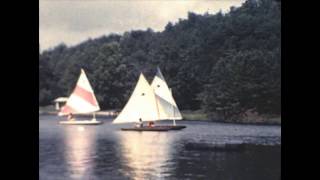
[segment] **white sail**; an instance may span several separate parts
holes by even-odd
[[[157,68],[157,73],[152,82],[151,87],[153,87],[154,91],[155,91],[157,103],[159,111],[159,119],[160,119],[181,120],[182,118],[181,114],[175,101],[172,95],[172,93],[167,84],[159,68]]]
[[[159,120],[158,110],[155,96],[153,88],[151,87],[141,72],[139,79],[133,92],[130,98],[125,106],[121,112],[113,122],[114,123],[120,123],[139,122],[139,118],[143,121],[154,121]]]
[[[68,99],[65,106],[62,107],[60,113],[59,111],[59,115],[66,115],[70,113],[89,113],[94,112],[100,110],[100,108],[95,96],[92,88],[85,73],[83,69],[81,69],[81,73],[74,90]]]

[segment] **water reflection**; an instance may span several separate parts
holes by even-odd
[[[269,180],[280,179],[281,165],[280,158],[281,160],[281,146],[272,146],[250,145],[245,145],[245,151],[234,152],[220,151],[218,152],[214,151],[190,150],[181,149],[178,157],[174,157],[173,173],[170,179],[205,179],[205,177],[210,177],[210,179],[226,179],[249,180]]]
[[[189,127],[183,131],[155,132],[126,132],[118,130],[123,126],[115,126],[107,121],[102,126],[83,126],[83,129],[78,126],[63,126],[57,124],[58,119],[54,116],[44,116],[39,121],[39,180],[72,180],[76,179],[91,180],[115,180],[148,179],[156,180],[167,179],[173,180],[188,179],[208,179],[265,180],[279,179],[281,172],[281,127],[273,126],[252,126],[199,122],[184,122]],[[238,141],[251,144],[258,144],[259,146],[247,147],[240,151],[222,151],[208,150],[201,148],[187,148],[190,143],[200,144],[221,143],[233,143]]]
[[[65,136],[64,141],[66,150],[64,152],[67,163],[67,167],[70,175],[70,178],[75,179],[84,179],[89,178],[92,173],[93,163],[94,163],[92,158],[95,153],[96,140],[95,139],[96,137],[95,130],[90,127],[78,126],[65,126]]]
[[[157,179],[166,177],[169,171],[169,165],[172,154],[172,147],[173,136],[168,133],[160,132],[118,132],[119,140],[119,144],[121,147],[121,152],[123,163],[126,167],[123,170],[122,174],[133,179]]]

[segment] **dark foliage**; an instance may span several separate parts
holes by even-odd
[[[158,65],[160,67],[169,85],[172,89],[176,100],[181,109],[202,109],[209,113],[216,114],[224,118],[239,117],[249,110],[264,114],[280,114],[281,104],[281,1],[267,0],[248,0],[239,8],[230,7],[230,12],[224,14],[220,12],[214,15],[207,14],[201,15],[189,12],[188,19],[180,20],[175,24],[169,22],[163,32],[155,32],[150,29],[145,31],[137,30],[118,35],[114,34],[87,41],[73,47],[68,47],[62,44],[50,50],[45,51],[39,55],[39,105],[49,105],[53,99],[60,96],[67,96],[71,92],[80,73],[80,68],[84,68],[95,91],[98,100],[102,108],[122,108],[130,95],[140,72],[144,73],[148,80],[152,80]]]

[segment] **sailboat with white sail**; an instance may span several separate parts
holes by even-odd
[[[158,111],[160,112],[159,117],[162,120],[171,120],[173,121],[173,125],[166,125],[167,127],[171,127],[171,130],[177,130],[187,127],[183,125],[176,125],[176,120],[182,120],[183,118],[175,101],[172,94],[172,91],[168,86],[164,77],[161,72],[160,68],[158,66],[157,68],[157,72],[151,84],[151,86],[154,90],[156,97],[157,106],[160,110]]]
[[[141,73],[138,81],[132,94],[127,103],[123,109],[113,122],[114,124],[121,123],[142,123],[148,121],[155,121],[159,120],[159,114],[158,110],[155,96],[153,88],[151,87],[147,81],[142,73]],[[165,131],[169,129],[164,128],[151,128],[145,127],[141,126],[143,127],[126,128],[122,128],[122,130],[148,131]]]
[[[132,94],[127,103],[123,109],[113,122],[114,124],[121,123],[135,123],[152,122],[156,121],[163,120],[164,107],[158,106],[162,104],[157,103],[158,99],[153,89],[147,81],[142,73],[141,73],[138,81]],[[122,130],[145,131],[166,131],[171,130],[172,127],[168,126],[157,126],[151,127],[147,126],[145,127],[141,127],[126,128],[122,128]]]
[[[76,85],[76,86],[66,103],[61,109],[61,110],[58,115],[61,116],[67,116],[65,115],[73,116],[73,114],[83,114],[92,113],[94,117],[90,120],[77,120],[73,118],[69,118],[69,120],[62,121],[58,122],[61,124],[68,125],[95,125],[102,124],[102,121],[97,121],[95,116],[95,112],[100,110],[100,108],[88,79],[83,69],[81,69],[81,73]]]

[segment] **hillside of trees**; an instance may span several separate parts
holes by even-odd
[[[61,44],[39,54],[39,106],[51,104],[54,99],[61,96],[68,96],[73,89],[80,73],[80,68],[84,68],[93,87],[102,109],[121,109],[128,99],[137,81],[139,75],[142,71],[150,82],[155,74],[157,65],[162,71],[168,84],[172,88],[173,94],[180,109],[185,110],[202,110],[210,115],[223,119],[240,119],[248,110],[261,114],[281,114],[281,1],[269,0],[248,0],[242,6],[237,8],[231,7],[228,13],[207,14],[201,15],[189,12],[187,19],[181,19],[174,24],[170,22],[165,26],[165,30],[161,32],[155,32],[151,29],[126,32],[122,35],[113,34],[89,40],[72,47]]]

